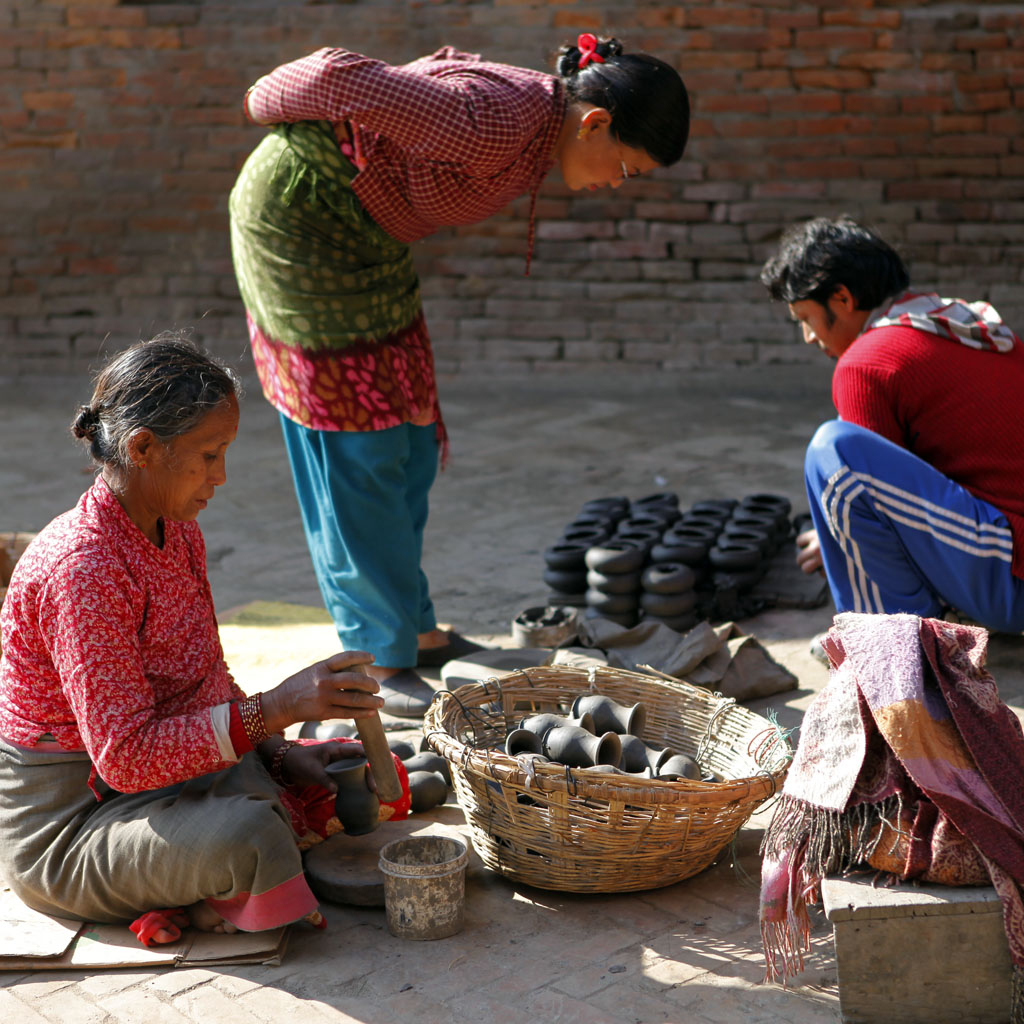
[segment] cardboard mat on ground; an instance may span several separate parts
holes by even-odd
[[[212,934],[186,929],[178,942],[145,948],[126,925],[107,925],[64,919],[40,913],[29,908],[7,888],[0,890],[0,970],[89,969],[136,967],[187,967],[241,964],[280,965],[287,943],[288,927],[259,933]]]

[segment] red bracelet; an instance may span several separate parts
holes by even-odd
[[[239,701],[239,713],[244,730],[254,749],[258,748],[259,744],[269,738],[263,715],[261,703],[261,692]]]
[[[287,785],[283,775],[283,761],[289,751],[294,747],[300,745],[297,741],[291,740],[284,740],[275,750],[271,758],[268,770],[271,777],[274,781],[283,786]]]

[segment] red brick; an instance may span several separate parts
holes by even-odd
[[[793,45],[801,50],[834,52],[838,50],[854,50],[861,51],[873,49],[875,42],[875,33],[868,29],[826,28],[818,30],[801,30],[794,34]]]
[[[894,114],[900,110],[900,101],[898,97],[888,96],[851,94],[844,97],[843,103],[844,109],[852,113],[871,115]]]
[[[784,11],[768,11],[765,24],[769,29],[813,29],[819,27],[821,23],[819,14],[814,10],[796,11]]]
[[[790,71],[783,69],[767,69],[745,72],[741,74],[740,80],[742,89],[772,90],[791,89],[793,82],[793,77]]]
[[[829,88],[841,90],[861,90],[871,88],[871,76],[864,71],[854,70],[819,69],[806,69],[792,71],[793,82],[802,89],[818,89]]]
[[[957,72],[971,70],[974,66],[973,58],[969,54],[955,53],[923,53],[920,57],[919,65],[923,71],[940,71],[951,70]],[[985,62],[989,62],[987,57]]]
[[[993,93],[1005,89],[1006,83],[1006,77],[1004,72],[998,70],[981,73],[959,73],[955,75],[955,87],[959,90],[965,92],[984,92]]]
[[[756,7],[742,7],[738,5],[729,7],[696,7],[690,6],[686,8],[686,27],[720,27],[724,26],[732,28],[747,27],[761,27],[765,21],[764,12]]]
[[[839,113],[843,106],[843,98],[837,94],[820,92],[814,93],[799,92],[791,96],[776,96],[770,97],[769,105],[773,116],[781,113],[802,115]]]
[[[970,132],[977,132],[985,127],[986,119],[981,115],[974,115],[959,114],[955,115],[941,116],[933,118],[932,129],[936,135],[958,134]]]
[[[924,115],[931,116],[943,114],[955,109],[955,99],[949,95],[933,95],[931,96],[908,96],[901,98],[900,103],[901,110],[904,114],[913,115]]]
[[[49,90],[51,91],[27,91],[22,94],[22,99],[26,108],[30,110],[41,110],[70,109],[74,104],[74,94],[67,92]]]
[[[902,15],[900,11],[894,10],[866,9],[868,10],[853,10],[825,11],[822,15],[822,23],[826,26],[835,25],[894,29],[899,28],[902,22]]]
[[[905,53],[897,53],[873,50],[840,54],[836,60],[837,66],[847,69],[859,69],[865,71],[886,71],[910,68],[915,67],[915,59],[913,55]]]
[[[954,46],[958,50],[981,51],[988,51],[1004,49],[1009,46],[1009,40],[1006,34],[998,32],[984,33],[962,33],[957,35]]]
[[[146,25],[145,9],[132,7],[106,7],[91,4],[83,7],[68,6],[66,24],[72,28],[115,27],[124,28],[136,28]]]
[[[961,99],[962,109],[969,111],[991,112],[1005,110],[1011,106],[1012,96],[1009,90],[995,92],[981,92],[965,94]]]
[[[734,94],[705,96],[700,99],[700,109],[702,114],[721,113],[734,113],[763,114],[769,111],[769,98],[755,93]],[[772,103],[773,107],[777,101],[773,99]]]

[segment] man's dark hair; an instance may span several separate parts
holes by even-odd
[[[782,236],[777,253],[764,264],[760,278],[774,300],[790,303],[810,299],[824,306],[839,285],[846,285],[855,301],[858,309],[872,310],[887,298],[905,291],[909,285],[909,275],[903,261],[892,247],[876,234],[846,217],[835,219],[820,217],[787,229]]]

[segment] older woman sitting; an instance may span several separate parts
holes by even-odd
[[[267,692],[248,697],[234,682],[223,659],[197,516],[226,479],[225,455],[239,425],[238,385],[232,374],[179,336],[164,335],[121,352],[98,377],[91,403],[81,407],[72,427],[101,469],[93,485],[72,509],[52,521],[18,561],[0,616],[0,876],[27,905],[46,913],[101,922],[133,921],[142,940],[171,941],[187,922],[202,930],[261,930],[317,915],[317,903],[304,878],[298,840],[328,834],[335,787],[324,767],[354,750],[338,742],[306,745],[284,740],[282,729],[305,720],[370,717],[383,705],[376,682],[358,668],[372,660],[365,652],[347,651],[304,669]],[[391,807],[399,817],[408,811],[407,796]]]

